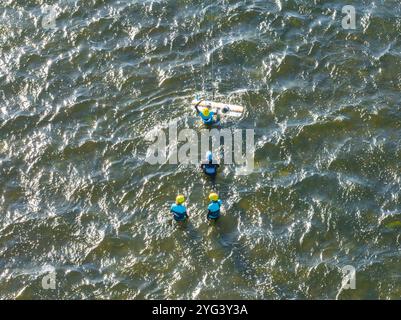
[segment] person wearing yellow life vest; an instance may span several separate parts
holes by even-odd
[[[194,106],[195,108],[197,113],[201,118],[204,124],[207,125],[219,124],[220,122],[220,115],[212,111],[209,110],[210,106],[209,106],[205,108],[201,111],[199,109],[199,104],[203,101],[201,100]],[[216,120],[215,118],[214,116],[216,116]]]
[[[189,216],[187,212],[187,210],[184,204],[185,200],[185,199],[184,195],[179,195],[176,197],[176,201],[175,204],[172,205],[170,211],[173,215],[174,220],[178,222],[180,222],[184,221],[189,218]]]
[[[220,216],[220,208],[222,204],[222,202],[219,198],[218,194],[216,193],[210,193],[209,198],[210,202],[211,201],[208,206],[208,210],[207,219],[210,220],[217,220]]]

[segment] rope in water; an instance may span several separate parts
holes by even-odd
[[[201,76],[202,80],[201,89],[203,97],[205,97],[206,86],[205,83],[206,76],[205,75],[205,64],[207,64],[207,60],[208,52],[210,52],[211,58],[210,56],[211,64],[211,73],[210,78],[212,89],[212,96],[214,101],[215,93],[215,89],[214,68],[214,57],[213,52],[214,48],[213,45],[213,41],[210,41],[211,45],[202,45],[200,51],[206,52],[205,57],[205,61],[203,64],[201,61]],[[212,24],[212,28],[210,36],[212,38],[214,35],[214,21]],[[198,88],[198,83],[197,79],[193,79],[195,80],[195,87]]]
[[[211,74],[212,92],[212,97],[214,101],[215,95],[215,91],[214,74],[214,57],[213,50],[213,46],[212,44],[211,57]],[[212,32],[211,36],[213,39],[214,33],[214,22],[213,20],[212,27]],[[211,43],[213,44],[212,40]]]

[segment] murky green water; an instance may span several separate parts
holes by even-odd
[[[199,1],[1,0],[0,12],[0,297],[10,299],[109,299],[212,299],[216,298],[273,299],[293,298],[300,299],[399,299],[401,295],[401,200],[400,196],[401,124],[401,5],[399,1],[279,1]],[[170,120],[178,119],[179,129],[201,127],[188,103],[197,91],[211,92],[212,51],[217,99],[244,105],[247,113],[237,121],[226,121],[222,127],[255,130],[255,171],[247,176],[238,175],[235,166],[223,166],[217,180],[218,191],[225,204],[225,213],[216,225],[209,225],[205,218],[210,182],[193,166],[164,164],[152,166],[144,160],[149,144],[143,137],[153,128],[164,130]],[[171,222],[169,208],[177,193],[185,193],[191,217],[189,224],[181,226]],[[357,15],[357,30],[343,30],[341,8],[347,4],[355,5]],[[356,290],[341,290],[341,267],[352,264],[356,270]],[[42,278],[55,271],[56,289],[43,289]],[[48,17],[54,11],[54,25]]]

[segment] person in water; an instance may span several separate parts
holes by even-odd
[[[210,106],[209,106],[205,108],[201,111],[199,109],[199,105],[202,101],[201,99],[195,106],[196,111],[199,116],[201,117],[204,124],[207,125],[219,124],[220,122],[220,115],[216,113],[209,110]],[[216,116],[216,119],[213,117]]]
[[[220,216],[220,208],[222,204],[222,201],[221,201],[216,193],[211,193],[209,196],[209,200],[211,201],[208,206],[208,210],[207,219],[210,220],[217,220]]]
[[[211,151],[209,151],[206,153],[206,157],[207,163],[202,163],[201,166],[200,166],[204,173],[214,179],[217,173],[217,169],[218,169],[220,165],[215,163],[213,163],[213,156]]]
[[[173,215],[174,220],[178,222],[184,221],[189,218],[186,207],[185,206],[183,203],[185,202],[185,197],[182,195],[178,195],[176,198],[176,203],[171,206],[171,210],[170,210]]]

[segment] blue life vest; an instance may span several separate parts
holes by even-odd
[[[220,215],[220,208],[222,204],[222,202],[220,199],[217,201],[213,201],[209,204],[208,209],[209,212],[208,217],[212,219],[215,219],[219,217]]]
[[[204,173],[210,175],[215,175],[217,172],[217,166],[214,164],[205,164],[204,167]]]
[[[202,112],[199,112],[199,114],[202,119],[204,124],[211,124],[215,121],[213,120],[214,112],[211,111],[207,117],[205,116],[204,116]]]
[[[173,213],[173,216],[176,221],[182,221],[186,219],[186,208],[184,205],[178,204],[173,204],[170,211]]]

